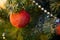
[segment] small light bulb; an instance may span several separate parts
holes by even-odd
[[[38,5],[39,8],[41,8],[41,5]]]
[[[44,10],[44,12],[47,12],[47,10]]]
[[[51,16],[53,16],[52,13]]]
[[[6,39],[4,36],[3,39]]]
[[[44,10],[44,8],[41,8],[41,10]]]
[[[33,4],[34,3],[36,2],[33,0]]]
[[[47,14],[50,14],[50,12],[47,12]]]
[[[38,5],[38,3],[35,4]]]
[[[5,33],[3,33],[2,36],[5,36]]]

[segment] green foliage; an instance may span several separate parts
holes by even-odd
[[[43,34],[39,32],[38,29],[34,27],[35,27],[38,21],[38,19],[39,19],[40,15],[43,15],[45,17],[43,14],[44,14],[43,11],[42,11],[38,8],[39,7],[32,3],[32,1],[29,0],[8,0],[6,5],[6,9],[2,9],[0,10],[0,38],[1,40],[4,40],[2,39],[2,36],[1,36],[4,31],[6,33],[6,38],[7,40],[40,40],[40,39],[42,40],[43,39],[43,37],[46,37],[47,39],[50,38],[48,36],[51,36],[51,34],[49,34],[49,33],[45,34],[44,33]],[[9,12],[17,12],[24,8],[31,15],[31,20],[30,23],[26,26],[26,28],[20,28],[20,29],[18,29],[12,26],[9,20]],[[44,31],[46,33],[48,31],[50,32],[50,30],[48,29],[48,26],[50,27],[49,25],[53,24],[51,23],[52,22],[50,18],[49,20],[45,20],[44,27],[46,27],[46,25],[48,30],[46,30],[44,29]],[[54,4],[51,4],[52,12],[53,10],[56,10],[56,7],[58,8],[59,6],[56,6],[57,4],[55,3]],[[40,23],[39,25],[41,25]],[[35,34],[34,32],[36,32]],[[52,19],[53,20],[53,19]],[[48,24],[48,25],[47,24]],[[38,31],[38,32],[37,32]],[[41,38],[42,37],[42,38]]]
[[[58,0],[56,0],[50,3],[51,12],[56,16],[60,9],[60,1]]]
[[[7,11],[3,9],[1,9],[0,12],[0,18],[6,21],[7,20],[9,19],[9,16]]]

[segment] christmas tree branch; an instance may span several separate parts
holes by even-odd
[[[16,39],[14,40],[23,40],[23,38],[21,34],[22,30],[22,28],[18,28],[16,34]],[[19,36],[20,36],[20,37],[19,38]]]

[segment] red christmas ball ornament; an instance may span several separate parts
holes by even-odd
[[[59,35],[60,35],[60,25],[57,25],[56,30],[56,34]]]
[[[10,14],[10,21],[12,25],[18,28],[22,28],[26,26],[30,21],[30,14],[25,10],[21,10],[20,12],[16,13],[14,13]]]

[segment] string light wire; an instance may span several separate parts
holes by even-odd
[[[35,5],[37,5],[39,9],[40,7],[42,11],[43,11],[52,17],[56,18],[58,18],[52,15],[54,14],[52,14],[43,8],[42,6],[35,2],[36,1],[34,0],[33,1],[31,0],[34,4],[35,3]]]

